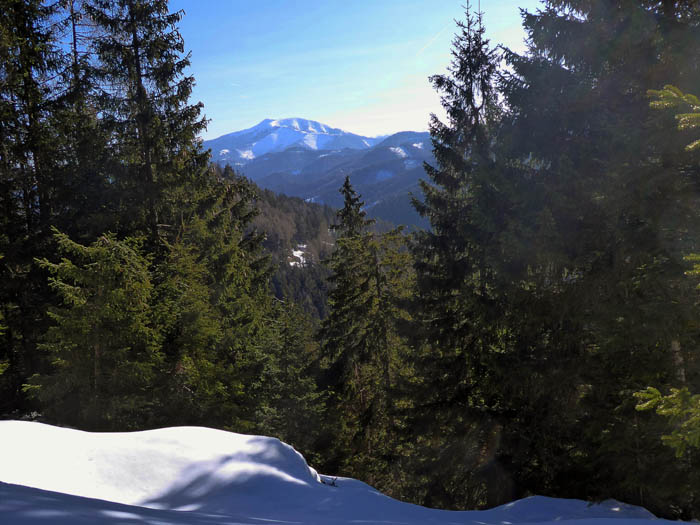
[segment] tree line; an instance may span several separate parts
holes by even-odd
[[[290,242],[292,231],[266,237],[254,226],[257,209],[272,203],[233,170],[212,165],[198,138],[205,126],[200,105],[188,102],[194,79],[186,74],[189,58],[166,0],[0,0],[0,248],[1,296],[0,414],[18,418],[36,412],[46,421],[92,430],[126,430],[187,423],[274,435],[293,444],[323,471],[360,478],[396,497],[443,508],[487,507],[531,494],[590,499],[614,498],[644,506],[665,517],[700,517],[698,268],[700,208],[697,87],[700,83],[700,10],[689,0],[547,0],[536,13],[522,12],[527,48],[522,54],[489,43],[480,14],[468,7],[455,35],[448,72],[430,78],[448,114],[444,122],[433,116],[430,124],[436,166],[427,165],[422,197],[413,204],[431,228],[413,233],[375,228],[348,179],[341,189],[345,205],[334,216],[325,269],[316,275],[312,303],[323,319],[316,323],[290,296],[302,297],[299,284],[276,296],[271,285],[270,242]],[[305,228],[327,227],[327,215],[304,218]],[[284,221],[273,213],[257,224],[272,231]]]

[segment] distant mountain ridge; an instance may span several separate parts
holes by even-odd
[[[435,164],[429,133],[406,131],[383,137],[365,137],[307,119],[291,118],[282,120],[265,119],[255,126],[204,142],[204,147],[212,149],[212,160],[223,166],[229,164],[261,187],[291,196],[300,197],[308,201],[338,207],[342,206],[342,199],[338,191],[347,175],[354,187],[362,196],[368,215],[395,223],[426,228],[427,222],[418,216],[411,204],[411,196],[422,198],[418,180],[426,178],[423,163]]]
[[[280,152],[292,147],[297,147],[313,151],[324,150],[357,149],[366,149],[381,141],[382,137],[377,138],[358,135],[311,120],[299,118],[289,118],[285,119],[265,119],[253,127],[227,134],[212,140],[206,141],[205,145],[213,150],[214,161],[243,164],[268,153]]]

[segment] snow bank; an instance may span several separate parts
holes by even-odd
[[[30,422],[0,421],[0,481],[79,496],[155,508],[172,508],[203,503],[224,488],[263,480],[267,483],[305,485],[320,484],[320,477],[293,448],[273,438],[237,434],[213,429],[194,427],[180,427],[132,433],[91,433]]]
[[[339,477],[334,486],[322,483],[321,478],[293,448],[273,438],[243,435],[198,427],[182,427],[130,433],[90,433],[27,422],[3,421],[0,425],[0,524],[80,524],[84,523],[129,524],[200,524],[204,525],[280,523],[346,525],[351,523],[413,525],[436,524],[500,525],[555,522],[559,525],[645,525],[655,517],[645,510],[611,501],[592,506],[582,501],[532,497],[486,511],[451,512],[429,509],[393,500],[360,481]]]

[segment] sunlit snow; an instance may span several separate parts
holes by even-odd
[[[398,147],[390,147],[389,149],[400,158],[404,158],[408,156],[407,154],[402,148]]]
[[[289,262],[290,266],[295,266],[300,267],[306,265],[305,252],[307,245],[305,244],[298,244],[297,249],[292,251],[292,256],[293,260]]]
[[[10,525],[82,525],[86,524],[179,525],[258,525],[266,523],[309,525],[383,524],[388,525],[521,525],[648,525],[665,523],[642,508],[611,501],[591,505],[584,501],[531,497],[489,510],[456,512],[430,509],[397,501],[356,480],[318,475],[293,448],[273,438],[244,435],[198,427],[180,427],[130,433],[90,433],[29,422],[0,421],[0,523]]]
[[[251,160],[255,158],[255,155],[252,150],[238,150],[238,151],[240,158]]]

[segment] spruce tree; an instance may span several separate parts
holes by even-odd
[[[328,394],[328,427],[335,429],[329,437],[326,468],[359,478],[396,494],[401,490],[397,482],[397,468],[401,454],[397,446],[399,424],[392,398],[405,358],[406,342],[397,327],[404,313],[401,303],[411,286],[410,265],[403,235],[397,231],[380,237],[368,230],[373,221],[366,218],[361,197],[354,191],[347,176],[340,191],[344,197],[344,206],[337,214],[338,221],[333,227],[337,234],[335,249],[327,262],[330,272],[329,314],[322,322],[320,334],[323,372],[321,382]]]
[[[492,444],[499,439],[508,404],[504,400],[502,367],[512,351],[504,301],[509,280],[508,255],[514,247],[508,239],[514,196],[494,147],[498,140],[499,114],[496,86],[498,55],[486,38],[481,13],[473,13],[468,4],[464,22],[459,22],[452,50],[453,59],[448,74],[430,77],[440,95],[448,117],[445,123],[432,116],[431,133],[437,166],[425,165],[430,182],[422,181],[424,201],[414,203],[420,214],[430,220],[431,230],[417,233],[414,251],[417,280],[416,315],[423,345],[417,349],[415,365],[422,382],[413,422],[422,460],[416,473],[434,471],[422,492],[421,501],[430,506],[461,508],[493,503],[512,497],[510,472],[499,478],[500,452]]]
[[[169,13],[167,0],[120,0],[116,2],[105,0],[91,0],[85,4],[85,10],[101,32],[93,44],[97,57],[96,73],[101,90],[100,105],[102,121],[110,135],[110,142],[115,155],[110,167],[114,183],[120,194],[120,203],[118,232],[123,235],[146,234],[153,249],[165,242],[177,239],[183,226],[197,211],[197,200],[206,177],[208,154],[202,150],[198,136],[207,124],[200,115],[202,104],[189,104],[194,78],[185,74],[190,54],[185,54],[183,41],[177,29],[182,12]]]
[[[1,411],[29,411],[31,407],[21,390],[22,383],[43,364],[36,350],[37,341],[48,323],[45,314],[46,304],[53,300],[46,284],[46,275],[33,265],[33,258],[50,254],[51,225],[60,208],[56,201],[56,193],[63,181],[56,174],[63,157],[52,118],[52,111],[55,107],[61,66],[60,54],[56,44],[56,27],[53,23],[57,10],[57,5],[34,0],[6,0],[0,3],[0,213],[5,257],[0,272],[3,284],[0,294],[0,303],[4,305],[6,329],[0,340],[0,359],[10,363],[0,382]]]
[[[136,382],[129,379],[129,366],[114,369],[124,374],[123,391],[102,394],[115,404],[100,417],[97,408],[75,423],[93,428],[142,427],[146,425],[197,424],[241,430],[253,429],[259,401],[253,394],[263,368],[262,343],[270,305],[267,261],[261,251],[262,236],[250,231],[255,195],[249,184],[229,170],[222,172],[209,166],[208,152],[202,150],[198,135],[205,127],[200,105],[188,102],[194,80],[183,73],[190,61],[176,27],[182,13],[169,13],[167,1],[126,0],[122,1],[87,0],[66,3],[66,21],[72,44],[62,73],[68,88],[52,113],[65,139],[66,160],[60,168],[72,185],[90,182],[90,186],[70,200],[62,194],[66,213],[57,223],[87,251],[94,237],[141,247],[135,256],[145,267],[141,282],[150,289],[138,302],[149,314],[123,326],[123,340],[111,335],[112,323],[99,323],[71,332],[67,328],[84,313],[78,301],[64,305],[54,313],[54,325],[45,337],[44,350],[58,353],[77,346],[76,340],[87,329],[94,349],[101,338],[113,340],[120,347],[98,352],[109,362],[133,362],[123,352],[142,355],[145,350],[129,350],[148,331],[148,356]],[[91,375],[67,358],[56,360],[52,369],[42,369],[30,388],[57,423],[67,407],[64,398],[95,408],[88,399]],[[86,277],[80,284],[86,297],[115,295],[101,291],[99,283]],[[81,16],[90,20],[94,31],[84,43],[76,36]],[[61,263],[43,259],[43,267],[60,273],[63,264],[81,265],[70,258]],[[88,213],[80,209],[80,200],[100,195]],[[96,309],[129,309],[115,299]],[[85,59],[78,48],[93,51],[93,60]],[[94,146],[94,159],[85,155]],[[86,385],[77,385],[79,374]],[[62,283],[70,277],[59,274]],[[117,282],[116,291],[126,287]]]
[[[152,286],[148,260],[140,253],[139,246],[132,241],[119,241],[112,236],[104,236],[88,247],[71,241],[65,234],[57,234],[57,243],[63,258],[60,263],[52,263],[45,259],[39,262],[52,273],[51,286],[63,300],[63,306],[52,310],[50,314],[54,323],[49,329],[40,347],[50,355],[55,371],[47,376],[36,375],[26,388],[44,402],[44,415],[52,422],[71,425],[89,430],[123,430],[144,428],[152,419],[152,411],[155,407],[150,389],[161,362],[159,333],[153,328],[151,309]]]
[[[98,117],[102,109],[98,100],[98,81],[95,70],[96,62],[93,57],[93,47],[98,35],[96,30],[85,9],[86,0],[68,0],[58,4],[62,7],[57,14],[61,41],[68,43],[68,50],[62,55],[60,76],[62,88],[56,100],[51,116],[63,157],[55,176],[62,182],[55,196],[61,211],[56,215],[53,226],[75,239],[90,244],[106,231],[114,231],[119,222],[117,215],[118,200],[111,171],[113,160],[108,132]]]
[[[571,394],[565,433],[560,433],[561,455],[544,454],[551,472],[532,472],[525,480],[535,490],[589,497],[613,497],[642,504],[658,512],[670,513],[671,501],[680,508],[690,509],[678,482],[685,477],[677,469],[664,467],[673,461],[659,445],[660,419],[635,413],[632,392],[651,384],[664,385],[695,376],[693,362],[695,302],[683,258],[697,243],[696,166],[682,152],[678,137],[663,131],[670,116],[650,113],[646,92],[670,80],[684,87],[696,84],[700,73],[697,57],[700,41],[697,36],[698,14],[692,2],[597,2],[551,1],[537,14],[523,14],[529,49],[524,56],[506,52],[509,71],[501,81],[506,107],[503,144],[508,146],[506,158],[530,172],[530,203],[548,228],[533,232],[529,242],[540,254],[543,283],[538,309],[529,309],[543,321],[559,319],[546,346],[575,365],[561,378],[578,387]]]
[[[165,363],[162,387],[163,421],[177,421],[182,424],[196,424],[252,431],[255,425],[258,406],[264,402],[255,394],[265,364],[264,344],[269,328],[267,321],[272,305],[268,287],[269,263],[261,248],[262,236],[248,229],[255,214],[253,189],[249,183],[228,168],[219,177],[213,169],[204,198],[200,204],[202,215],[183,226],[181,240],[169,246],[168,258],[154,269],[159,323],[164,336],[163,352]]]
[[[291,302],[275,301],[266,319],[271,328],[263,334],[263,370],[254,390],[249,393],[259,400],[256,408],[256,425],[254,431],[263,435],[275,436],[301,452],[310,464],[318,465],[321,460],[318,451],[324,433],[330,431],[319,424],[324,420],[326,395],[319,389],[316,381],[319,375],[319,344],[315,337],[315,328],[311,318],[301,307]]]

